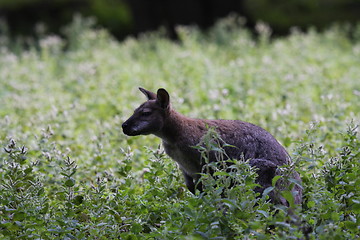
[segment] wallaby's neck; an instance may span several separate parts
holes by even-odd
[[[184,125],[183,121],[187,118],[186,117],[177,112],[171,108],[170,108],[166,114],[164,125],[162,129],[156,134],[159,137],[164,141],[169,144],[175,143],[177,139],[183,131]]]
[[[202,125],[202,120],[189,118],[181,114],[170,108],[168,113],[166,115],[165,121],[162,129],[159,133],[155,134],[162,139],[166,143],[170,144],[174,144],[185,139],[192,139],[197,133],[192,131],[193,128],[197,129],[197,125]]]

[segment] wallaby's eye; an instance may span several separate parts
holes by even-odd
[[[150,111],[145,111],[141,112],[141,115],[144,116],[148,116],[152,114],[152,112]]]

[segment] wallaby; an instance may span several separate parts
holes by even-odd
[[[256,167],[258,175],[257,182],[261,187],[255,190],[261,193],[268,187],[272,185],[272,178],[278,174],[278,166],[286,165],[290,163],[290,159],[289,155],[284,148],[270,133],[256,125],[238,120],[217,120],[195,119],[184,116],[173,109],[170,103],[170,98],[168,92],[162,88],[158,89],[157,94],[139,87],[140,91],[145,94],[148,100],[137,108],[132,116],[122,124],[123,131],[126,135],[130,136],[154,134],[162,139],[165,151],[171,158],[177,162],[184,176],[186,185],[189,190],[194,194],[196,188],[202,191],[201,186],[198,181],[203,168],[204,162],[201,158],[201,153],[194,147],[199,143],[210,127],[215,129],[223,141],[232,146],[224,148],[227,156],[232,159],[244,159],[249,160],[249,164]],[[274,191],[269,194],[271,202],[288,205],[287,201]],[[294,197],[295,204],[300,204],[302,197],[302,189],[296,184],[292,190]],[[290,177],[300,181],[299,173],[293,171]],[[210,155],[209,161],[216,161],[215,155]]]

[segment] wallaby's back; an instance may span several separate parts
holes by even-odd
[[[289,157],[286,151],[274,137],[267,131],[260,127],[250,123],[237,120],[206,120],[207,124],[214,126],[220,135],[221,139],[228,144],[235,146],[235,148],[231,147],[226,147],[226,152],[229,157],[235,159],[239,159],[243,156],[246,159],[269,159],[276,165],[283,165],[289,163]]]

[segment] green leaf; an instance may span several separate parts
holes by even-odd
[[[15,212],[13,216],[13,220],[16,221],[21,221],[25,219],[26,214],[24,212],[20,211],[19,212]]]
[[[340,214],[337,212],[331,212],[331,219],[334,221],[339,221],[340,219]]]
[[[75,184],[75,179],[71,178],[70,178],[66,180],[64,184],[64,186],[69,187],[73,187]]]
[[[346,228],[351,230],[354,231],[358,229],[358,224],[356,222],[348,221],[344,221],[344,224]]]
[[[78,206],[79,204],[80,206],[83,202],[84,198],[82,195],[78,195],[73,199],[73,203]]]
[[[302,189],[303,189],[303,187],[300,180],[291,178],[290,177],[289,182],[293,183]]]
[[[233,199],[220,199],[220,201],[224,203],[226,205],[232,209],[239,209],[239,206],[237,205],[237,201],[236,201]]]
[[[228,173],[224,171],[218,171],[214,173],[213,176],[229,176],[229,173]]]
[[[131,227],[131,232],[135,233],[136,234],[140,233],[142,230],[142,225],[138,223],[133,223]]]
[[[261,214],[266,218],[270,217],[269,216],[268,212],[267,212],[263,210],[257,210],[255,211]]]
[[[32,172],[33,168],[31,167],[29,167],[25,169],[24,172],[26,174],[28,174]]]
[[[315,207],[315,202],[313,201],[309,201],[307,204],[308,207],[311,208]]]
[[[295,206],[294,197],[291,191],[287,190],[283,191],[282,190],[281,194],[287,201],[292,209]]]
[[[43,195],[45,191],[43,187],[42,188],[41,187],[37,193],[37,196],[39,196]]]
[[[269,193],[275,189],[276,188],[272,186],[267,188],[263,191],[262,198],[265,198]]]
[[[272,180],[272,186],[275,187],[277,182],[281,177],[282,179],[282,176],[279,175],[275,176]]]

